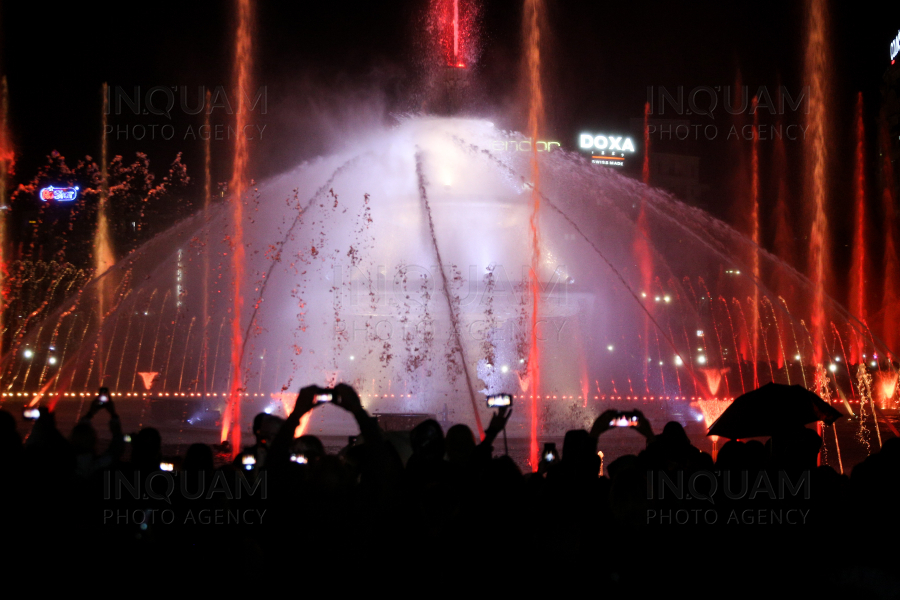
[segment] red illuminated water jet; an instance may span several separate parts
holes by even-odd
[[[233,172],[229,187],[232,198],[233,231],[230,239],[233,285],[233,304],[231,318],[231,366],[232,370],[227,409],[223,419],[222,442],[231,437],[232,453],[240,452],[241,434],[241,395],[244,391],[241,364],[243,349],[243,333],[241,323],[241,316],[243,309],[243,291],[240,286],[244,279],[245,249],[243,235],[243,197],[248,187],[249,150],[247,136],[237,134],[235,138]],[[249,120],[249,107],[245,106],[244,99],[251,86],[252,42],[251,38],[252,18],[251,0],[238,0],[237,11],[238,15],[234,67],[234,83],[238,101],[235,130],[242,133]]]
[[[436,35],[436,40],[443,63],[446,67],[465,68],[472,62],[476,49],[476,25],[478,13],[478,3],[472,0],[432,0],[430,11],[431,26]]]
[[[529,285],[532,305],[530,335],[530,346],[528,364],[531,383],[532,398],[530,416],[530,451],[529,456],[532,469],[536,472],[538,465],[538,449],[537,432],[538,410],[537,406],[540,393],[540,380],[538,338],[537,331],[540,294],[540,283],[538,273],[541,255],[540,244],[539,217],[541,200],[540,175],[537,144],[532,142],[531,163],[532,187],[532,212],[529,220],[532,250],[529,274]],[[540,0],[525,0],[525,19],[526,62],[529,97],[528,130],[532,140],[538,140],[544,116],[543,93],[541,83],[540,27],[542,5]]]
[[[649,230],[646,212],[646,199],[642,197],[638,216],[636,221],[633,245],[633,251],[639,267],[641,280],[641,292],[648,295],[651,291],[653,266],[651,251],[649,245]],[[650,103],[646,102],[644,109],[644,156],[642,174],[643,183],[648,186],[650,182],[650,132],[649,127]],[[643,375],[645,391],[650,394],[649,383],[649,364],[646,359],[649,355],[649,343],[650,323],[648,315],[643,315]]]
[[[900,337],[900,292],[897,287],[900,282],[900,261],[897,254],[897,241],[896,212],[894,202],[894,178],[890,148],[890,136],[885,118],[882,118],[881,131],[881,140],[883,161],[882,168],[882,177],[883,183],[882,198],[885,242],[883,262],[884,268],[883,284],[884,288],[882,309],[883,317],[882,335],[885,343],[890,351],[895,351]]]
[[[857,138],[854,175],[855,197],[854,231],[852,249],[852,257],[850,275],[850,294],[849,303],[850,313],[864,322],[866,321],[865,291],[866,267],[866,249],[865,178],[865,141],[863,117],[863,97],[861,91],[857,97],[856,112],[856,134]],[[862,361],[862,347],[864,340],[860,337],[857,344],[851,344],[850,353],[850,360],[854,365]]]
[[[787,175],[786,156],[783,138],[776,136],[774,143],[773,156],[774,170],[773,175],[777,185],[775,210],[773,214],[774,226],[774,253],[784,262],[793,266],[796,262],[792,224],[787,204],[788,194],[786,180]],[[790,304],[793,299],[793,284],[784,269],[778,269],[773,276],[772,289],[777,290],[778,294]],[[779,368],[783,367],[787,359],[783,350],[779,344],[778,364]],[[787,320],[782,320],[782,328],[790,327]],[[782,337],[789,335],[787,329],[781,332]]]
[[[813,345],[813,362],[817,365],[822,363],[826,329],[825,298],[825,286],[827,275],[828,253],[828,223],[826,211],[827,169],[827,111],[826,100],[829,96],[828,74],[831,67],[828,60],[827,0],[811,0],[809,11],[808,39],[805,61],[805,70],[809,85],[809,113],[808,118],[809,134],[806,138],[807,164],[807,199],[813,211],[810,237],[809,272],[813,287],[810,327]]]
[[[4,325],[2,318],[3,311],[6,307],[9,298],[8,283],[9,272],[8,268],[9,258],[7,254],[7,239],[6,208],[9,204],[8,191],[8,178],[12,171],[14,163],[14,154],[8,128],[8,89],[5,75],[0,82],[0,208],[0,250],[0,304],[0,331],[3,331]],[[0,336],[0,356],[3,350],[2,336]]]
[[[760,267],[760,256],[759,252],[760,244],[759,189],[759,156],[758,152],[759,138],[759,114],[757,109],[758,99],[755,95],[751,102],[751,111],[753,116],[751,158],[751,184],[750,188],[751,200],[751,239],[753,243],[751,267],[754,284],[752,292],[750,317],[751,323],[750,350],[752,358],[754,382],[754,387],[759,387],[758,364],[759,360],[759,289],[758,285],[761,280]]]

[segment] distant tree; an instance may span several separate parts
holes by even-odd
[[[87,156],[72,169],[59,152],[53,151],[44,164],[29,182],[20,184],[12,195],[10,216],[17,257],[27,260],[53,260],[73,263],[80,266],[89,265],[102,183],[101,170],[91,156]],[[144,153],[137,153],[134,162],[126,163],[120,155],[114,156],[107,166],[109,219],[115,254],[120,257],[188,213],[191,205],[182,199],[190,180],[181,153],[176,156],[162,180],[154,185],[156,178],[150,169],[150,161]],[[42,202],[38,196],[39,190],[47,185],[80,187],[77,201],[70,203]]]

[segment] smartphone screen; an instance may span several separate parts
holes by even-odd
[[[25,408],[23,411],[23,418],[27,420],[37,420],[40,415],[39,408]]]
[[[637,415],[627,414],[621,414],[610,421],[610,427],[636,427],[638,424],[638,419]]]
[[[170,471],[168,472],[174,471],[174,464],[169,462],[161,462],[160,465],[160,470],[165,471]]]
[[[292,462],[299,464],[308,464],[308,458],[303,454],[292,454],[290,458]]]
[[[511,405],[512,401],[511,395],[507,394],[498,394],[496,395],[492,395],[487,397],[487,405],[489,408],[502,407],[507,407]]]
[[[314,403],[318,404],[323,403],[332,402],[333,398],[333,394],[327,393],[325,394],[319,394],[314,397]]]

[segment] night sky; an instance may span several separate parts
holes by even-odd
[[[574,150],[580,130],[628,131],[632,119],[641,117],[648,87],[732,86],[739,76],[752,95],[760,85],[774,91],[781,84],[794,93],[803,88],[804,2],[614,2],[548,2],[549,33],[546,50],[547,136]],[[137,85],[143,94],[155,86],[186,86],[189,105],[197,102],[197,86],[230,86],[233,26],[231,2],[94,3],[90,9],[74,3],[51,6],[23,1],[0,6],[1,41],[0,62],[9,82],[11,127],[17,153],[17,181],[30,177],[54,148],[71,160],[100,153],[100,88],[103,81],[131,93]],[[433,59],[423,53],[426,0],[356,3],[258,2],[255,77],[266,88],[267,112],[256,117],[263,138],[254,143],[253,176],[260,179],[352,142],[355,135],[376,123],[390,123],[394,115],[419,110],[424,69]],[[831,207],[836,236],[843,236],[851,190],[854,105],[858,91],[864,92],[872,156],[881,78],[889,64],[888,45],[900,26],[900,4],[831,2],[833,159]],[[490,118],[502,127],[523,130],[521,90],[521,0],[489,0],[481,5],[480,58],[474,66],[479,107],[470,111]],[[148,153],[153,167],[161,169],[180,151],[195,178],[202,163],[202,143],[190,132],[201,124],[201,115],[186,115],[177,103],[170,119],[159,115],[111,114],[110,154]],[[686,145],[683,153],[701,156],[701,181],[709,186],[699,204],[739,227],[742,144],[719,139]],[[226,181],[231,144],[223,138],[213,145],[216,180]],[[692,122],[715,123],[723,133],[734,120],[720,108],[715,121],[695,117]],[[793,171],[798,169],[801,148],[797,142],[787,148]],[[144,140],[133,139],[135,125],[147,127]],[[165,141],[159,128],[168,123],[175,136]],[[769,149],[761,148],[765,179]],[[212,122],[228,123],[221,110]],[[156,125],[156,140],[149,139],[151,126]],[[799,196],[799,178],[792,183]]]

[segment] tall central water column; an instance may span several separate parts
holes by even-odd
[[[826,324],[825,307],[825,281],[827,277],[828,247],[828,222],[826,213],[827,165],[826,129],[827,123],[828,74],[830,66],[827,59],[827,51],[829,40],[827,36],[827,13],[826,0],[809,0],[808,40],[805,61],[805,70],[809,85],[809,128],[806,140],[807,180],[807,198],[813,210],[810,240],[809,273],[814,286],[811,313],[811,333],[813,345],[813,363],[818,366],[822,363]]]
[[[237,5],[238,22],[235,43],[234,74],[234,89],[237,101],[233,171],[229,186],[231,196],[233,227],[230,241],[233,284],[233,302],[231,318],[231,380],[226,411],[223,421],[222,442],[230,438],[234,454],[240,451],[241,435],[241,396],[244,391],[242,372],[242,359],[244,342],[241,315],[243,311],[243,291],[240,286],[244,280],[245,264],[245,252],[243,230],[243,197],[248,189],[249,150],[247,137],[243,133],[249,120],[249,107],[244,103],[251,86],[252,48],[252,8],[250,0],[238,0]]]
[[[537,142],[540,138],[539,134],[544,124],[544,103],[541,82],[541,67],[540,30],[543,6],[541,0],[526,0],[525,7],[524,30],[526,47],[526,71],[529,98],[528,113],[528,131],[532,141],[531,148],[531,189],[532,211],[529,223],[532,250],[529,274],[529,283],[531,302],[530,348],[528,362],[529,388],[531,397],[530,414],[530,448],[529,459],[533,470],[537,471],[538,461],[537,424],[538,416],[537,407],[540,395],[539,349],[537,331],[540,294],[540,283],[538,272],[541,256],[539,222],[541,198],[540,173],[538,157]]]

